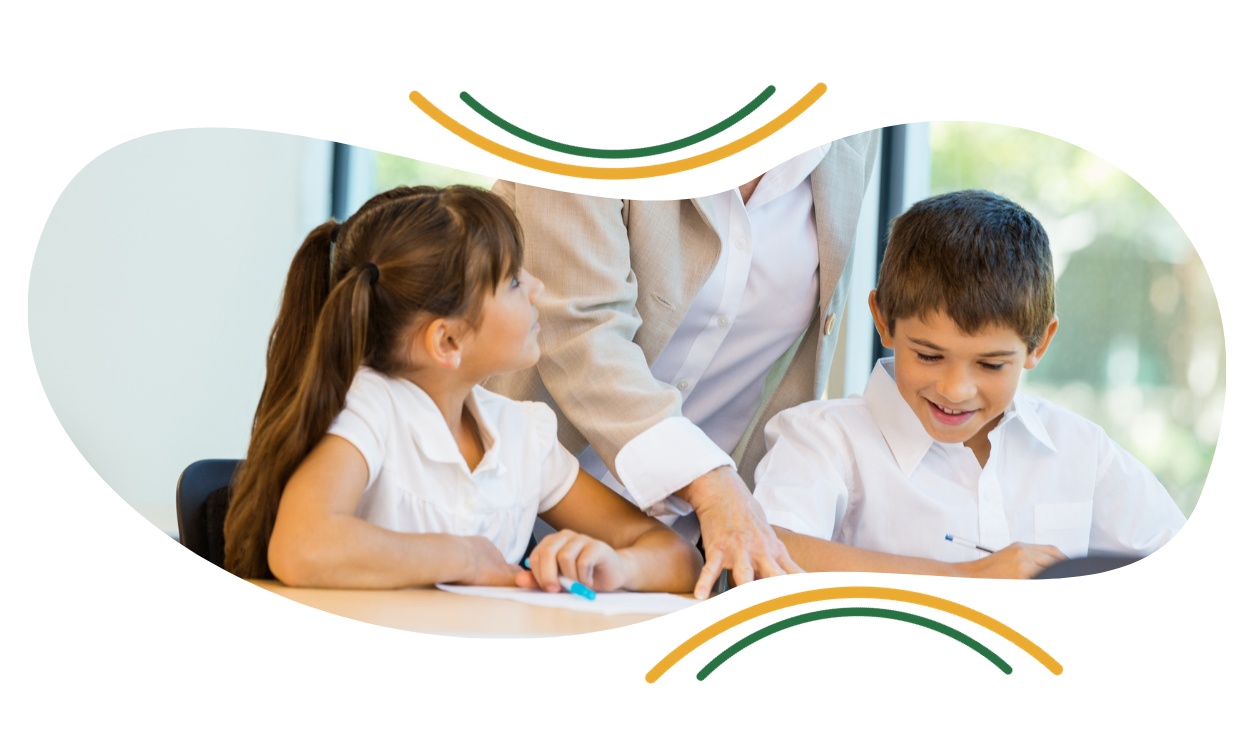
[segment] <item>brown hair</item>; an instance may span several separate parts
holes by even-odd
[[[504,201],[487,191],[465,186],[444,188],[400,187],[373,197],[341,225],[332,219],[311,231],[291,263],[279,313],[268,342],[266,379],[255,416],[247,457],[233,480],[232,498],[225,524],[226,568],[241,577],[268,577],[267,552],[281,493],[294,471],[321,438],[344,405],[348,389],[362,364],[391,375],[405,366],[399,338],[419,313],[463,318],[474,327],[482,304],[502,280],[518,273],[522,262],[522,240],[518,220]]]
[[[1047,234],[1039,221],[1019,205],[999,195],[980,190],[963,190],[924,199],[893,220],[878,280],[876,302],[891,334],[898,319],[938,312],[946,313],[965,332],[974,334],[990,324],[1000,324],[1016,331],[1031,352],[1040,342],[1055,311],[1055,279]]]

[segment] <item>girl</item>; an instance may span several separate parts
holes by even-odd
[[[690,591],[703,563],[688,542],[584,473],[557,440],[555,414],[544,404],[515,402],[477,386],[485,377],[535,364],[538,356],[536,307],[544,286],[521,268],[522,238],[514,214],[500,198],[480,189],[398,188],[374,197],[341,226],[332,219],[310,233],[292,262],[278,318],[270,337],[266,380],[257,411],[247,458],[238,472],[225,528],[227,569],[243,577],[275,576],[286,584],[329,587],[390,588],[445,582],[487,585],[518,585],[558,591],[560,574],[599,590]],[[544,539],[530,556],[532,574],[519,568],[537,514],[561,532]]]

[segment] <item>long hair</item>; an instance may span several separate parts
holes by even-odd
[[[266,378],[254,419],[247,456],[234,477],[231,502],[225,523],[226,569],[244,578],[270,577],[267,554],[281,494],[294,471],[323,436],[342,408],[356,371],[364,364],[389,375],[407,367],[399,339],[419,314],[464,318],[471,327],[477,325],[482,303],[502,280],[518,273],[523,256],[520,228],[512,209],[490,192],[461,185],[443,189],[422,186],[397,188],[373,197],[343,224],[330,220],[308,234],[292,261],[278,315],[268,343]]]

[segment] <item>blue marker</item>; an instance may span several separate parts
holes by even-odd
[[[575,595],[588,600],[592,600],[596,599],[596,592],[590,589],[584,585],[570,578],[560,575],[558,581],[562,588]],[[524,565],[526,568],[530,568],[529,558],[525,558]]]

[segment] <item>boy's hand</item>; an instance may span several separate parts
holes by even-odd
[[[981,578],[1030,579],[1048,567],[1068,558],[1059,550],[1051,545],[1039,545],[1016,542],[980,560],[959,563],[955,565],[956,575]]]
[[[487,538],[478,536],[458,537],[463,545],[465,561],[464,577],[454,583],[467,585],[486,586],[515,586],[516,575],[522,570],[519,566],[507,563],[504,557],[492,541]]]
[[[635,581],[631,570],[632,561],[602,541],[567,529],[543,538],[529,556],[530,571],[521,571],[515,575],[515,584],[522,587],[558,593],[561,588],[557,578],[561,575],[577,581],[594,591],[611,591],[624,587]]]

